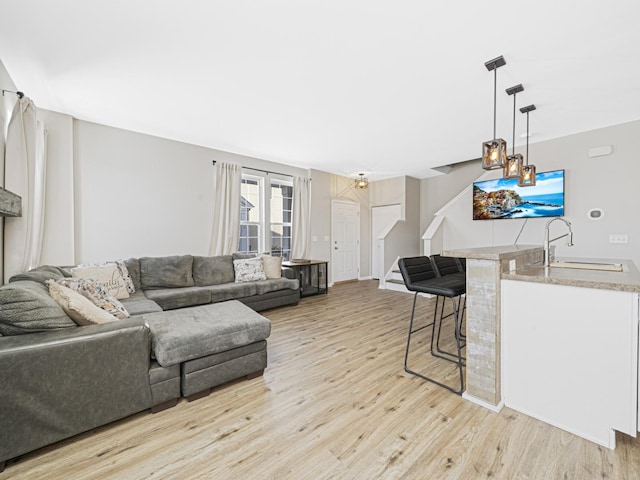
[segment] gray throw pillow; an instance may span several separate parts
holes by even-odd
[[[78,326],[65,313],[61,307],[49,296],[47,287],[32,281],[16,281],[0,287],[0,335],[16,335]]]
[[[190,255],[182,256],[154,257],[144,257],[140,258],[140,277],[142,289],[159,288],[170,288],[189,287],[194,286],[192,270],[193,266],[193,257]]]
[[[224,255],[222,256],[204,257],[198,256],[194,256],[193,265],[193,277],[196,286],[203,286],[216,285],[234,282],[234,273],[233,260],[231,255]]]
[[[62,269],[56,266],[44,265],[45,266],[40,266],[28,271],[14,275],[9,279],[9,283],[20,281],[34,281],[44,285],[46,280],[50,279],[57,280],[62,278],[71,277],[70,273],[66,272]]]

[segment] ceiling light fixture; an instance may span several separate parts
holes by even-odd
[[[522,187],[531,186],[535,186],[536,182],[536,169],[535,165],[530,165],[529,162],[529,113],[537,109],[534,104],[528,106],[520,108],[521,113],[526,113],[527,117],[527,131],[526,154],[526,162],[523,166],[522,170],[522,174],[518,182],[518,186]]]
[[[368,179],[364,177],[364,173],[359,173],[359,178],[355,179],[355,188],[358,189],[367,189],[369,184]]]
[[[515,153],[515,134],[516,112],[516,94],[525,90],[521,83],[515,86],[505,90],[509,96],[513,95],[513,121],[512,144],[512,155],[508,156],[505,168],[503,174],[503,179],[510,179],[519,178],[522,176],[523,160],[523,155]]]
[[[505,140],[496,137],[496,104],[497,82],[497,69],[507,63],[502,55],[485,63],[485,67],[490,71],[494,71],[494,95],[493,130],[493,139],[483,143],[482,167],[487,170],[491,170],[505,167],[507,158],[506,152],[507,146]]]

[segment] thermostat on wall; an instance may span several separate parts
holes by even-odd
[[[592,208],[594,209],[590,209],[587,213],[587,217],[592,220],[599,220],[603,218],[604,216],[604,212],[602,209],[598,208]]]

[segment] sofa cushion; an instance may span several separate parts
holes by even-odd
[[[44,285],[46,280],[51,279],[57,280],[63,278],[72,276],[61,268],[56,266],[44,265],[28,271],[29,272],[20,273],[12,276],[9,280],[9,282],[24,281],[34,281]]]
[[[183,288],[153,289],[146,291],[146,297],[157,303],[164,310],[169,310],[188,307],[210,303],[211,299],[211,294],[206,288],[200,287],[185,287]]]
[[[234,282],[235,279],[234,272],[233,260],[231,255],[223,255],[219,256],[208,257],[196,256],[193,257],[193,277],[196,286],[201,286],[216,285],[226,283]]]
[[[200,287],[210,292],[210,302],[215,303],[223,301],[237,299],[249,296],[256,295],[257,292],[255,282],[244,282],[242,283],[232,283]]]
[[[92,301],[72,289],[57,283],[53,280],[47,280],[50,295],[62,308],[69,317],[76,323],[82,326],[106,323],[117,321],[116,317],[95,305]]]
[[[108,292],[106,288],[99,282],[93,279],[73,278],[63,278],[55,281],[60,285],[67,287],[85,297],[98,307],[119,319],[124,319],[129,317],[130,315],[121,302]],[[50,292],[51,294],[51,287],[49,287]]]
[[[75,278],[86,278],[96,280],[104,286],[110,294],[114,296],[118,299],[128,298],[130,294],[128,286],[128,282],[124,280],[124,274],[120,266],[116,262],[97,265],[86,266],[82,265],[71,269],[71,275]]]
[[[49,296],[47,287],[42,284],[31,281],[16,281],[0,287],[0,334],[5,335],[15,335],[77,326],[72,319],[68,317],[59,305]]]
[[[128,298],[121,301],[121,302],[131,316],[139,315],[147,313],[161,312],[162,308],[155,302],[147,298],[142,290],[139,290]]]
[[[264,271],[262,259],[259,257],[253,257],[255,258],[233,260],[233,263],[235,275],[235,283],[248,282],[260,280],[265,280],[266,276]]]
[[[149,314],[142,316],[151,330],[152,346],[157,362],[165,367],[246,345],[266,339],[270,335],[271,325],[269,320],[238,301],[230,301],[211,305],[206,305],[159,313]]]
[[[181,256],[153,257],[144,257],[140,258],[140,265],[141,285],[143,290],[154,288],[167,288],[190,287],[194,286],[193,273],[192,275],[193,263],[193,257],[189,255]]]
[[[232,258],[233,260],[254,258],[258,255],[254,253],[244,253],[236,252],[232,254]]]

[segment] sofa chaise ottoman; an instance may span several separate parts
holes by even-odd
[[[151,332],[152,354],[160,367],[167,369],[180,365],[180,389],[183,396],[190,400],[209,394],[210,388],[244,376],[250,377],[261,375],[267,365],[267,340],[271,330],[271,324],[269,320],[237,300],[226,301],[226,302],[142,315],[142,319],[148,326]]]

